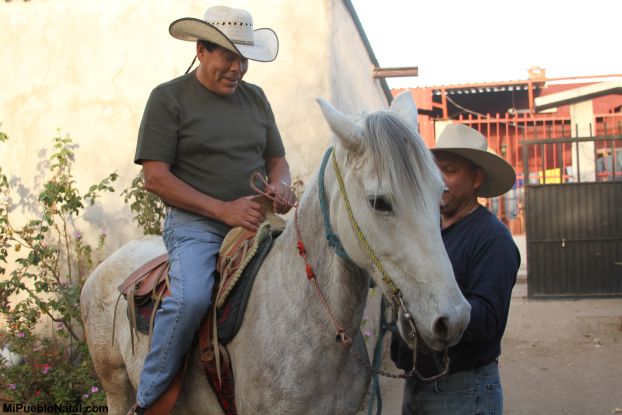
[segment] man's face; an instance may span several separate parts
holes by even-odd
[[[476,198],[477,191],[484,179],[484,172],[466,159],[452,153],[441,151],[437,151],[435,155],[437,163],[444,177],[446,189],[442,197],[441,214],[448,216],[452,216],[462,208],[467,205]]]
[[[228,96],[234,93],[243,77],[248,69],[248,59],[244,58],[233,52],[221,47],[218,47],[210,52],[201,45],[197,45],[197,54],[200,64],[197,75],[200,82],[215,94],[222,96]]]

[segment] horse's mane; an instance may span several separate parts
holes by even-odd
[[[395,198],[413,201],[420,205],[414,207],[428,208],[422,195],[434,189],[440,189],[443,183],[440,172],[434,161],[431,153],[417,132],[411,128],[397,116],[387,111],[378,111],[367,115],[364,119],[364,131],[362,139],[365,150],[371,157],[380,182],[387,180],[392,189]]]

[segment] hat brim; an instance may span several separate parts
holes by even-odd
[[[278,54],[279,44],[277,35],[272,29],[266,28],[262,28],[254,30],[254,45],[237,44],[231,41],[224,33],[214,26],[202,20],[194,18],[183,18],[172,22],[169,28],[169,33],[175,38],[181,40],[190,41],[205,40],[216,44],[236,53],[245,58],[256,61],[267,62],[275,60]]]
[[[461,148],[434,148],[430,150],[435,154],[439,152],[448,152],[466,158],[481,168],[486,172],[486,176],[478,191],[478,196],[485,197],[496,197],[504,194],[510,190],[514,186],[516,179],[516,175],[514,170],[508,162],[502,158],[490,152],[475,149]]]

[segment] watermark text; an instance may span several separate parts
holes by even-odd
[[[17,413],[21,412],[30,413],[77,413],[81,414],[88,413],[107,413],[108,409],[107,405],[95,405],[73,404],[42,404],[44,403],[34,404],[8,403],[3,403],[2,405],[3,413]]]

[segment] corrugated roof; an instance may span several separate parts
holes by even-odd
[[[529,87],[528,83],[513,83],[511,84],[500,84],[471,86],[444,88],[445,92],[449,95],[476,94],[477,93],[487,93],[515,91],[527,91]],[[441,95],[443,89],[437,89],[431,88],[433,95]],[[541,89],[543,85],[539,84],[533,84],[533,89]]]

